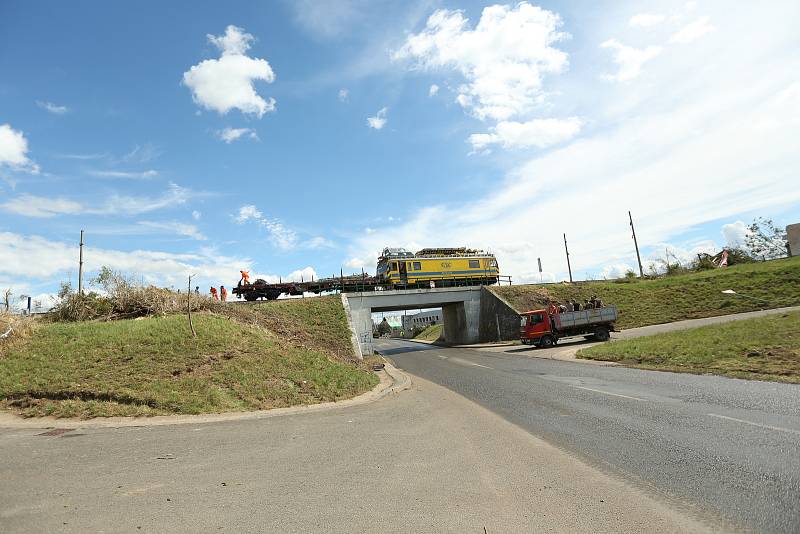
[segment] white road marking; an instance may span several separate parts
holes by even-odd
[[[488,369],[493,369],[493,368],[456,357],[452,357],[454,358],[449,358],[452,362],[463,365],[471,366],[475,366]]]
[[[448,358],[448,357],[443,355],[437,355],[437,357],[443,360],[449,359]]]
[[[735,422],[746,424],[767,429],[784,432],[796,434],[800,435],[800,431],[786,428],[767,425],[762,424],[745,420],[717,414],[709,413],[708,416],[714,417]]]
[[[643,401],[646,402],[646,399],[620,394],[614,393],[609,392],[595,389],[581,386],[570,386],[575,388],[594,392],[623,398],[639,401]]]

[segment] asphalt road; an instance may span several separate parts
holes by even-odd
[[[672,503],[728,520],[738,527],[763,532],[800,533],[800,386],[706,376],[647,371],[526,357],[519,347],[500,352],[430,346],[406,341],[380,340],[375,347],[408,372],[451,389],[526,430],[604,470],[617,474],[641,487],[661,493]]]
[[[582,462],[448,389],[417,378],[409,391],[394,394],[375,403],[265,419],[120,428],[81,428],[65,432],[26,428],[0,428],[0,533],[33,532],[179,532],[374,533],[443,532],[484,534],[546,532],[638,532],[659,533],[719,531],[719,524],[695,518],[642,490]]]

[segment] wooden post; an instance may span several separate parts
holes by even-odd
[[[629,217],[631,229],[636,251],[638,264],[640,272],[640,277],[644,279],[643,269],[641,261],[639,249],[631,213],[629,210]],[[668,257],[667,260],[668,262]]]
[[[563,234],[564,238],[564,242],[565,246],[566,256],[568,266],[569,278],[571,284],[573,281],[572,275],[571,271],[570,256],[567,243],[566,235],[565,233]]]
[[[82,290],[83,286],[82,282],[83,266],[83,258],[84,234],[84,230],[80,231],[79,256],[79,262],[78,285],[78,294],[82,296]]]
[[[191,287],[192,275],[189,275],[188,283],[187,298],[187,310],[188,320],[190,328],[192,335],[192,337],[196,337],[196,332],[193,325],[191,314]]]

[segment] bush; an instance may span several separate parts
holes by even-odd
[[[152,286],[143,286],[104,266],[96,279],[91,282],[101,286],[103,294],[92,292],[81,294],[73,292],[69,284],[63,284],[59,296],[61,300],[52,311],[53,319],[60,321],[78,321],[96,319],[109,320],[134,318],[184,312],[187,310],[187,296],[192,311],[211,310],[219,309],[220,304],[207,297],[193,294],[179,293],[174,290]]]

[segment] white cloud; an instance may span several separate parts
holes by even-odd
[[[355,234],[347,251],[348,258],[375,258],[386,243],[406,247],[457,244],[488,249],[497,254],[502,273],[513,275],[517,281],[536,278],[536,257],[541,257],[547,268],[558,272],[557,280],[567,278],[562,232],[568,235],[573,272],[577,280],[588,273],[597,277],[604,266],[617,264],[636,265],[636,256],[628,227],[627,210],[633,210],[640,248],[654,247],[708,221],[733,218],[744,212],[767,213],[796,205],[800,200],[796,171],[800,162],[795,140],[800,136],[800,91],[792,91],[794,71],[785,64],[760,63],[764,50],[753,50],[752,72],[741,70],[741,56],[730,56],[729,69],[708,70],[691,68],[694,61],[705,66],[708,55],[692,53],[682,60],[658,65],[660,83],[650,88],[620,88],[618,99],[627,105],[632,94],[645,100],[638,108],[625,107],[625,116],[565,146],[537,156],[511,170],[480,199],[421,206],[395,224],[379,227],[374,234]],[[671,253],[688,260],[694,250],[714,250],[713,242],[685,247],[685,253],[670,246]],[[513,236],[530,235],[531,243],[518,243]],[[755,75],[762,81],[756,85],[741,82]],[[751,46],[753,40],[740,41],[741,48]],[[419,228],[436,228],[435,232],[421,233]],[[526,232],[532,228],[546,228],[540,232]],[[687,68],[696,74],[687,79]]]
[[[139,221],[138,225],[151,229],[164,231],[182,236],[189,237],[196,240],[207,240],[207,237],[202,234],[194,225],[182,223],[175,221],[158,222],[154,221]]]
[[[338,98],[341,102],[345,102],[348,101],[349,95],[349,90],[345,88],[343,88],[339,90],[338,94]]]
[[[428,95],[431,97],[435,96],[439,91],[440,87],[436,84],[432,84],[429,89]]]
[[[283,280],[296,281],[308,281],[314,279],[318,279],[319,277],[315,270],[312,267],[308,266],[302,269],[293,271]]]
[[[47,218],[59,215],[136,215],[184,204],[194,195],[191,191],[170,182],[168,190],[157,197],[113,195],[107,198],[102,204],[95,206],[89,206],[76,201],[62,198],[53,198],[24,194],[8,200],[0,205],[0,209],[23,216],[39,218]]]
[[[37,99],[36,103],[39,107],[53,114],[61,115],[66,113],[70,111],[69,107],[57,105],[51,102],[47,101],[38,101]]]
[[[336,245],[328,239],[321,236],[315,236],[303,242],[301,246],[304,248],[313,249],[332,248]]]
[[[545,99],[542,83],[544,75],[562,72],[568,65],[567,54],[552,45],[567,38],[568,34],[558,31],[563,22],[557,14],[525,2],[513,6],[495,5],[484,8],[479,21],[474,29],[470,29],[462,11],[437,10],[429,17],[425,29],[407,37],[404,45],[394,53],[393,58],[412,60],[419,69],[452,69],[460,73],[466,82],[458,88],[457,101],[479,119],[507,120],[514,116],[530,112]]]
[[[226,143],[229,144],[245,136],[248,138],[258,140],[258,136],[255,130],[250,128],[232,128],[228,127],[217,132],[218,137]]]
[[[238,213],[234,219],[237,223],[242,224],[248,222],[254,222],[266,229],[274,246],[284,250],[292,249],[297,243],[297,236],[294,231],[285,227],[278,219],[271,219],[267,217],[253,205],[240,206]]]
[[[353,257],[345,262],[345,267],[357,271],[363,269],[368,271],[375,266],[369,264],[374,263],[367,261],[361,258]]]
[[[23,194],[0,204],[0,209],[19,215],[38,218],[48,218],[65,214],[78,214],[82,212],[84,208],[80,203],[62,198],[53,198],[41,197],[27,194]]]
[[[367,118],[367,125],[371,128],[378,130],[382,129],[385,125],[387,121],[386,117],[388,109],[387,107],[384,107],[377,112],[376,116]]]
[[[472,134],[467,141],[472,144],[473,151],[482,151],[494,144],[498,144],[506,148],[527,147],[534,147],[543,148],[569,140],[578,134],[583,124],[582,120],[577,117],[571,117],[564,119],[535,119],[524,123],[508,121],[499,122],[495,127],[490,128],[490,132],[486,134]]]
[[[221,51],[220,59],[207,59],[191,67],[183,76],[183,84],[191,89],[194,101],[200,106],[224,114],[233,109],[238,109],[243,113],[257,115],[260,119],[265,113],[275,111],[275,100],[271,97],[267,101],[256,92],[253,83],[260,80],[271,84],[275,79],[275,74],[266,59],[254,59],[245,54],[254,38],[251,34],[245,33],[243,29],[229,24],[223,36],[207,35],[208,40]]]
[[[81,160],[95,160],[107,158],[110,155],[106,154],[100,154],[98,153],[94,154],[88,153],[90,154],[58,154],[57,157],[68,159]]]
[[[642,13],[641,14],[637,14],[631,17],[629,21],[629,26],[637,28],[646,28],[658,25],[666,20],[666,16],[662,14]]]
[[[296,21],[310,33],[315,36],[328,39],[336,37],[350,30],[355,22],[359,20],[365,10],[363,3],[358,0],[295,0],[289,4],[294,8]]]
[[[139,172],[120,171],[108,170],[91,170],[88,174],[99,177],[120,178],[135,179],[149,179],[158,176],[158,171],[150,169],[150,170]]]
[[[195,220],[199,220],[201,217],[201,212],[197,211],[198,210],[193,210],[191,214],[192,218]]]
[[[239,280],[239,269],[250,269],[254,262],[247,258],[226,256],[213,248],[204,249],[198,252],[177,254],[167,252],[144,250],[124,251],[94,247],[91,243],[91,233],[87,233],[87,244],[84,248],[84,274],[86,281],[103,266],[143,279],[145,283],[185,288],[188,274],[196,274],[196,284],[202,287],[212,284],[227,283],[234,284]],[[39,284],[42,279],[52,280],[54,286],[58,280],[66,280],[77,271],[77,244],[50,240],[40,236],[0,232],[0,256],[5,260],[0,263],[0,279],[5,278],[21,281],[31,280]]]
[[[727,246],[736,247],[741,247],[745,245],[745,240],[749,233],[748,227],[743,221],[736,221],[736,222],[723,225],[721,231]]]
[[[670,37],[669,43],[688,44],[711,32],[715,31],[716,28],[710,24],[710,17],[706,16],[698,19],[693,22],[688,24]]]
[[[155,159],[162,153],[156,146],[151,143],[146,143],[143,145],[136,145],[127,153],[122,156],[121,161],[127,163],[147,163]]]
[[[660,54],[664,48],[660,46],[649,46],[643,49],[638,49],[624,45],[616,39],[610,39],[599,45],[603,48],[607,48],[613,50],[613,62],[619,66],[618,72],[613,75],[606,75],[606,79],[618,81],[629,81],[639,76],[643,65]]]
[[[625,263],[616,263],[607,265],[601,270],[600,274],[600,278],[605,279],[614,279],[623,278],[627,272],[635,270],[631,266]]]
[[[8,166],[11,170],[29,172],[35,174],[39,172],[39,168],[37,164],[30,160],[27,155],[28,151],[28,142],[24,135],[21,131],[14,130],[9,124],[0,124],[0,168]]]

